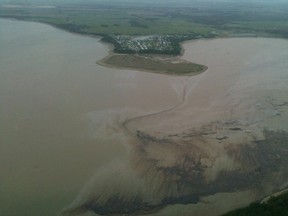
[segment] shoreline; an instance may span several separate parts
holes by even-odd
[[[183,59],[182,58],[185,52],[184,46],[183,45],[192,41],[196,41],[200,39],[194,40],[192,40],[184,41],[180,43],[181,49],[181,53],[180,55],[176,55],[154,54],[127,54],[115,53],[114,50],[114,45],[110,43],[106,42],[105,42],[100,39],[100,41],[99,42],[107,46],[109,51],[108,50],[108,55],[101,59],[95,62],[97,64],[103,67],[114,69],[129,70],[141,72],[145,72],[158,74],[171,76],[175,77],[182,76],[194,76],[202,73],[208,70],[208,66],[199,64]],[[171,63],[174,61],[181,63],[200,65],[204,68],[203,69],[196,72],[185,73],[185,74],[181,73],[177,74],[178,73],[170,73],[164,70],[151,70],[142,68],[132,67],[123,67],[119,65],[115,65],[107,63],[107,59],[108,60],[114,56],[137,56],[139,57],[148,59],[155,62],[163,62],[165,61]]]
[[[160,70],[151,70],[139,67],[124,67],[120,65],[115,64],[115,65],[107,63],[108,60],[113,57],[122,56],[142,58],[151,61],[151,63],[159,62],[160,64],[165,61],[171,63],[172,63],[173,59],[174,58],[178,60],[180,62],[177,64],[182,64],[180,63],[187,64],[193,64],[197,65],[195,63],[183,60],[181,57],[168,57],[164,60],[156,59],[164,56],[161,56],[157,55],[150,57],[140,55],[124,54],[116,54],[112,52],[102,59],[98,61],[96,61],[96,65],[97,64],[104,67],[114,69],[129,70],[142,72],[146,72],[171,76],[177,77],[180,76],[192,76],[200,74],[204,72],[208,69],[208,67],[204,65],[200,65],[204,68],[203,69],[196,72],[182,73],[177,74],[176,72],[169,72],[164,70],[158,69]]]
[[[279,191],[273,193],[267,196],[262,199],[261,198],[260,204],[266,204],[271,198],[280,196],[285,193],[288,192],[288,188],[287,187]]]
[[[72,31],[70,30],[54,24],[40,21],[30,20],[21,19],[16,17],[4,17],[0,16],[0,19],[5,19],[13,21],[18,20],[16,21],[31,22],[45,24],[57,29],[60,30],[81,36],[87,36],[93,38],[98,39],[100,43],[101,43],[108,47],[108,55],[101,59],[95,62],[99,65],[103,67],[114,69],[128,70],[153,73],[177,77],[178,76],[192,76],[200,74],[208,70],[207,66],[188,61],[182,58],[185,52],[184,46],[183,45],[191,42],[195,42],[201,40],[213,40],[217,39],[236,38],[266,38],[283,39],[287,39],[282,37],[278,37],[259,35],[252,35],[244,36],[246,35],[235,36],[231,35],[214,37],[212,38],[205,38],[191,39],[179,42],[180,48],[181,46],[181,51],[179,55],[159,54],[155,54],[151,53],[143,54],[139,53],[131,54],[118,53],[114,52],[115,46],[114,44],[102,40],[106,35],[81,32]],[[159,58],[163,57],[170,62],[174,59],[182,61],[184,60],[187,63],[198,65],[202,65],[203,69],[196,72],[186,73],[170,73],[164,70],[151,70],[134,67],[124,67],[110,64],[106,62],[109,58],[118,55],[129,55],[133,56],[134,55],[142,57],[150,57],[153,62],[153,58]],[[159,59],[158,62],[162,62]]]
[[[186,50],[185,51],[184,45],[193,42],[211,40],[223,39],[234,38],[263,38],[284,39],[285,41],[285,38],[272,37],[268,37],[256,35],[257,36],[241,36],[237,37],[231,36],[218,37],[214,38],[208,38],[192,39],[180,42],[181,49],[181,53],[179,55],[157,54],[140,54],[142,53],[136,54],[129,54],[115,53],[114,50],[115,46],[111,43],[107,42],[101,40],[101,36],[99,36],[100,40],[99,42],[107,46],[108,46],[108,55],[101,59],[95,62],[97,64],[104,67],[114,69],[129,70],[142,72],[146,72],[165,75],[174,76],[174,77],[181,76],[194,76],[202,73],[208,70],[208,66],[199,64],[204,67],[203,69],[198,71],[197,73],[193,72],[185,74],[176,74],[168,73],[167,71],[163,70],[151,70],[143,69],[135,67],[125,67],[114,65],[107,63],[107,60],[114,56],[126,55],[129,56],[139,56],[144,58],[147,57],[151,59],[153,62],[153,58],[155,59],[159,58],[160,59],[162,58],[163,61],[168,60],[169,62],[176,61],[189,63],[193,64],[197,64],[197,63],[186,60],[181,57],[183,57]],[[161,62],[161,59],[157,61]]]
[[[197,41],[202,39],[189,40],[180,42],[181,51],[180,55],[156,54],[151,53],[143,54],[139,53],[133,54],[126,54],[118,53],[114,52],[115,45],[112,43],[106,42],[102,40],[104,36],[86,33],[77,32],[71,31],[68,29],[62,28],[56,25],[49,23],[37,21],[29,20],[25,20],[17,18],[11,17],[0,17],[1,19],[5,19],[13,21],[33,22],[48,25],[56,29],[81,36],[87,36],[93,38],[98,39],[100,43],[101,43],[108,47],[108,55],[101,59],[95,62],[99,65],[103,67],[114,69],[129,70],[142,72],[146,72],[158,74],[167,75],[175,77],[180,76],[194,76],[205,72],[208,68],[207,66],[188,61],[181,58],[184,55],[185,51],[183,44],[193,41]],[[145,58],[149,58],[152,61],[160,63],[165,61],[172,63],[173,60],[182,63],[190,64],[199,65],[204,68],[196,72],[185,73],[169,72],[161,69],[157,70],[151,70],[143,68],[133,67],[123,67],[107,63],[107,60],[114,56],[121,56],[119,55],[136,56]],[[212,38],[206,38],[209,39],[214,39]]]

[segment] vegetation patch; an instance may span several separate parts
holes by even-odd
[[[224,216],[287,216],[288,214],[288,192],[285,193],[277,197],[272,197],[267,203],[263,203],[257,202],[251,204],[247,207],[233,211],[223,215]]]
[[[157,73],[172,75],[195,75],[200,73],[206,70],[207,68],[206,66],[193,63],[189,62],[183,60],[175,62],[171,62],[170,60],[153,57],[142,56],[138,55],[128,55],[124,54],[120,55],[117,54],[109,56],[98,62],[99,64],[104,66],[120,68],[127,69],[142,70]]]
[[[27,3],[21,7],[4,7],[0,5],[0,17],[42,22],[73,32],[92,35],[103,36],[105,41],[114,44],[116,53],[141,53],[179,55],[181,51],[180,43],[186,40],[205,38],[228,36],[259,36],[288,37],[287,22],[288,16],[287,14],[288,4],[271,5],[261,4],[257,4],[257,10],[254,9],[255,5],[247,3],[236,3],[232,5],[229,3],[221,3],[215,4],[195,2],[193,4],[183,5],[177,3],[170,5],[163,4],[156,6],[152,3],[143,4],[139,3],[124,6],[120,3],[111,5],[111,4],[92,3],[82,4],[78,2],[77,4],[54,4],[53,7],[46,8],[29,6]],[[163,44],[159,47],[156,43],[140,44],[144,46],[138,51],[137,46],[131,47],[132,43],[121,43],[123,40],[117,40],[117,36],[157,36],[162,38],[167,45]],[[177,11],[174,10],[177,5]],[[151,47],[145,45],[153,45]]]

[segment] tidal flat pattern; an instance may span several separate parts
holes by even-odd
[[[218,215],[232,209],[240,207],[280,189],[287,187],[287,162],[285,155],[287,148],[287,63],[288,44],[286,40],[261,38],[243,38],[200,40],[184,44],[185,52],[182,59],[208,66],[208,70],[198,75],[190,77],[172,77],[164,75],[100,67],[96,62],[108,55],[108,48],[97,39],[75,35],[42,24],[5,20],[1,20],[1,44],[0,57],[1,69],[0,89],[1,107],[0,111],[1,147],[0,155],[1,179],[0,208],[3,214],[19,216],[23,215],[145,215],[161,216],[174,215]]]

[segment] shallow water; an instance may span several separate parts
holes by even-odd
[[[0,191],[0,215],[54,215],[71,202],[80,190],[99,167],[126,154],[127,150],[123,144],[125,137],[116,133],[113,125],[129,116],[157,111],[172,106],[178,102],[178,79],[162,76],[155,74],[130,71],[107,69],[95,63],[108,54],[108,48],[99,42],[98,38],[86,37],[68,33],[43,24],[0,19],[0,126],[0,171],[1,186]]]
[[[264,140],[263,128],[288,130],[287,119],[287,58],[288,42],[282,39],[244,38],[201,40],[184,44],[185,52],[183,58],[198,63],[207,65],[209,69],[202,74],[192,77],[173,77],[151,73],[104,68],[95,63],[109,53],[107,46],[99,42],[98,38],[86,37],[65,32],[43,24],[0,19],[0,171],[0,215],[22,216],[55,215],[68,206],[79,211],[90,202],[90,208],[98,209],[102,206],[112,209],[110,199],[116,199],[120,202],[132,200],[143,200],[141,205],[148,202],[151,215],[199,215],[216,215],[244,205],[284,185],[281,173],[277,176],[277,181],[258,194],[245,185],[240,185],[236,190],[228,185],[223,189],[217,183],[213,191],[197,191],[203,202],[197,204],[181,205],[183,196],[195,190],[190,186],[200,184],[192,178],[205,178],[205,183],[213,185],[221,172],[234,172],[242,168],[245,175],[255,168],[255,164],[246,162],[251,159],[257,161],[259,155],[245,156],[237,153],[239,149],[245,153],[246,147]],[[202,168],[200,175],[189,176],[189,172],[194,173],[195,162],[192,158],[197,158]],[[182,177],[168,170],[169,168],[186,173],[189,177]],[[170,200],[168,207],[161,210],[164,200]]]

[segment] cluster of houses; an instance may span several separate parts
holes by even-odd
[[[152,50],[157,50],[161,51],[168,50],[172,50],[173,48],[172,39],[171,41],[171,36],[167,35],[158,35],[142,36],[136,37],[138,36],[118,35],[114,35],[113,38],[119,45],[124,52],[124,50],[138,52]]]

